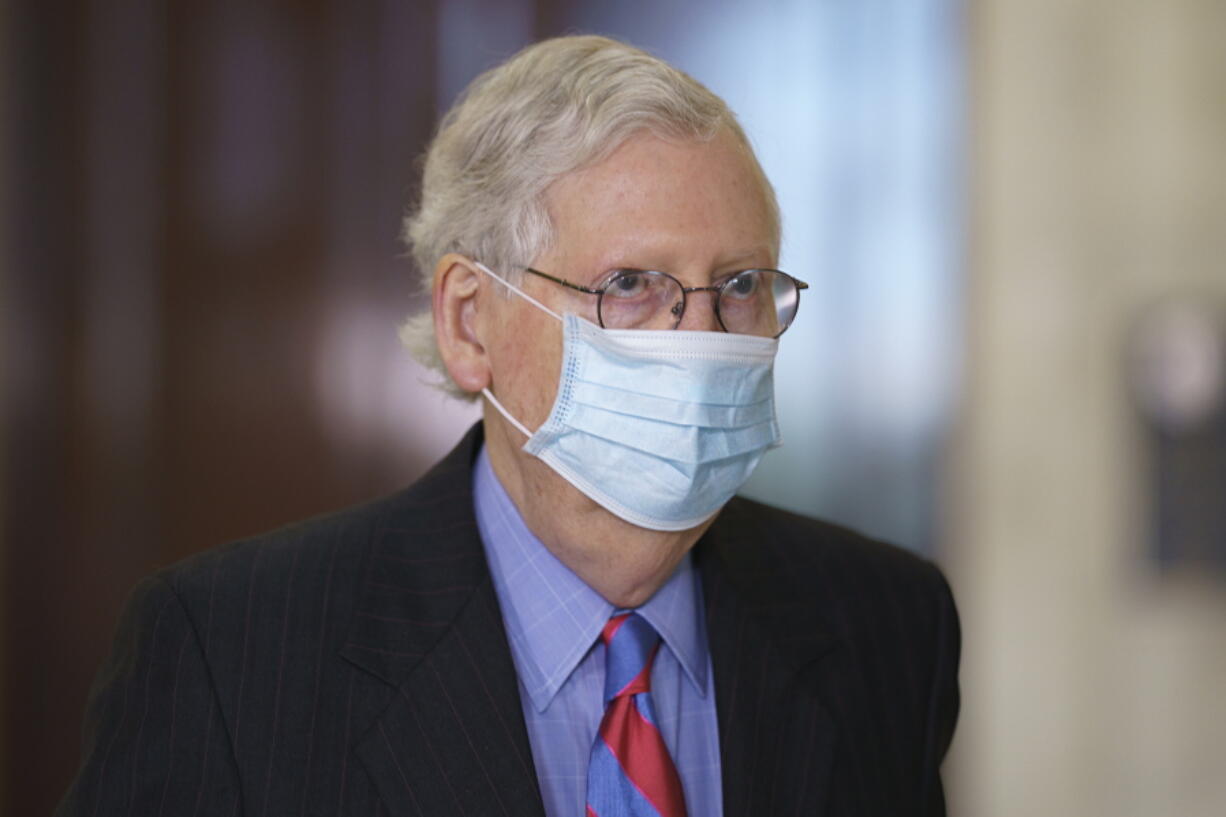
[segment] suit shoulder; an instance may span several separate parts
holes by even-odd
[[[790,610],[789,614],[837,635],[867,663],[874,662],[885,668],[930,663],[937,654],[956,660],[960,631],[956,606],[946,579],[934,563],[905,549],[873,539],[844,527],[740,498],[726,508],[731,511],[724,537],[725,560],[738,575],[740,585],[767,605]]]
[[[782,563],[802,566],[809,572],[818,571],[837,574],[860,583],[868,581],[916,583],[936,589],[945,586],[945,581],[938,567],[929,560],[913,552],[831,522],[780,509],[738,496],[729,506],[735,526],[755,531],[754,542]]]
[[[240,588],[253,586],[256,579],[265,591],[282,585],[319,586],[323,581],[332,584],[361,574],[380,531],[388,525],[406,501],[408,491],[403,491],[367,503],[300,521],[266,532],[209,548],[158,571],[153,577],[169,586],[191,612],[204,603],[212,609],[220,596],[233,597]]]
[[[253,622],[280,620],[292,626],[320,622],[337,639],[356,605],[376,558],[393,545],[400,561],[413,561],[419,548],[430,545],[430,537],[422,533],[423,528],[449,531],[473,526],[471,492],[471,464],[480,440],[480,427],[474,427],[454,449],[408,488],[375,500],[206,550],[160,571],[154,576],[174,591],[198,630],[246,633]]]

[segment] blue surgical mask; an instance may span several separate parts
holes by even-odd
[[[549,418],[534,433],[512,416],[487,388],[482,393],[505,418],[528,438],[523,450],[541,459],[586,496],[625,521],[648,529],[670,531],[690,529],[709,519],[741,488],[766,450],[781,441],[774,406],[773,369],[778,339],[709,331],[604,329],[574,314],[559,315],[477,262],[483,272],[563,323],[564,352],[557,394]]]

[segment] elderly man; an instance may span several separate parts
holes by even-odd
[[[726,104],[692,79],[641,51],[599,37],[572,37],[537,44],[477,80],[445,118],[427,156],[422,199],[406,230],[420,268],[432,272],[432,314],[405,327],[405,338],[437,366],[457,393],[484,400],[484,421],[414,487],[373,504],[209,552],[144,581],[135,594],[88,706],[84,766],[61,808],[62,814],[627,815],[909,815],[944,813],[939,770],[957,715],[958,622],[946,584],[930,564],[842,529],[733,497],[766,449],[778,443],[771,372],[776,347],[795,315],[803,282],[775,269],[781,230],[773,192]]]

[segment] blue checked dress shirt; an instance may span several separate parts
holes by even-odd
[[[566,567],[531,533],[495,475],[483,447],[477,459],[473,479],[476,518],[500,605],[517,674],[524,715],[547,817],[573,817],[584,814],[587,772],[592,745],[604,712],[605,655],[597,638],[615,608]],[[689,815],[722,816],[722,797],[717,720],[699,577],[688,554],[670,580],[637,612],[655,628],[663,642],[651,673],[652,694],[662,736],[681,778]]]

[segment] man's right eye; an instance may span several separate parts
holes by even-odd
[[[648,286],[647,274],[636,271],[624,271],[617,274],[610,282],[606,291],[610,295],[621,298],[635,297],[642,294]]]

